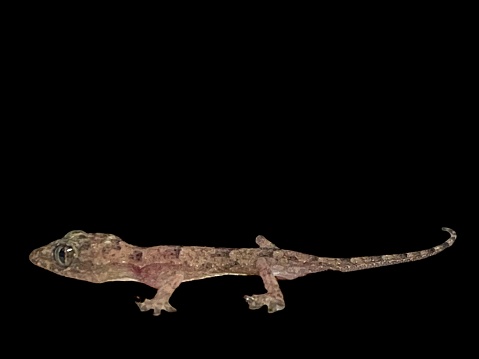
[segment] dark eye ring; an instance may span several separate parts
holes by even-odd
[[[53,255],[55,260],[58,264],[62,266],[67,267],[71,264],[74,256],[74,251],[72,247],[67,245],[58,245],[54,250]]]

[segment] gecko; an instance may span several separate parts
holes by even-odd
[[[279,248],[263,236],[256,236],[257,248],[224,248],[197,246],[185,246],[163,245],[151,247],[140,247],[128,244],[113,234],[95,233],[88,233],[78,230],[70,231],[62,238],[32,251],[29,256],[30,261],[37,266],[63,276],[95,283],[114,281],[136,281],[157,289],[156,296],[137,303],[141,311],[153,310],[153,315],[160,315],[161,311],[172,312],[177,311],[169,302],[171,296],[177,287],[183,282],[227,275],[256,275],[262,278],[267,293],[243,296],[251,310],[266,306],[270,314],[286,308],[283,295],[277,280],[290,280],[310,274],[329,270],[347,272],[421,260],[434,255],[451,246],[457,238],[456,232],[446,227],[441,229],[450,234],[450,238],[441,244],[429,249],[399,254],[345,258],[332,258],[316,256]]]

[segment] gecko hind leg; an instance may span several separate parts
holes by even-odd
[[[249,295],[244,296],[244,298],[248,304],[250,309],[255,310],[260,308],[265,305],[268,307],[268,312],[271,313],[284,309],[285,305],[284,298],[276,278],[273,274],[265,258],[259,258],[256,264],[259,270],[259,273],[262,279],[267,292],[267,293],[256,295],[247,296]]]
[[[157,316],[160,315],[162,310],[169,312],[176,312],[176,310],[169,302],[169,300],[174,291],[181,283],[183,279],[183,275],[178,274],[174,275],[164,275],[157,279],[158,285],[155,287],[159,287],[155,296],[151,299],[146,299],[142,302],[136,302],[136,303],[141,311],[147,311],[153,309],[153,315]]]

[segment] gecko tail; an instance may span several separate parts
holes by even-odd
[[[448,232],[450,234],[450,238],[444,243],[447,243],[449,248],[455,241],[457,239],[457,235],[455,231],[451,229],[446,227],[444,227],[440,228],[444,231]]]
[[[451,246],[452,246],[457,238],[457,235],[455,231],[447,227],[443,227],[442,230],[448,232],[451,236],[445,242],[429,249],[399,254],[386,255],[376,256],[356,257],[344,259],[339,268],[339,270],[345,272],[385,266],[421,260],[439,253]]]

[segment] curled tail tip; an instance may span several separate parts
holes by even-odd
[[[456,233],[455,231],[451,229],[446,227],[445,227],[440,228],[444,231],[449,232],[451,234],[455,235]]]
[[[457,235],[455,231],[451,229],[446,227],[442,227],[442,230],[448,232],[451,236],[449,240],[447,241],[451,241],[451,245],[457,237]]]

